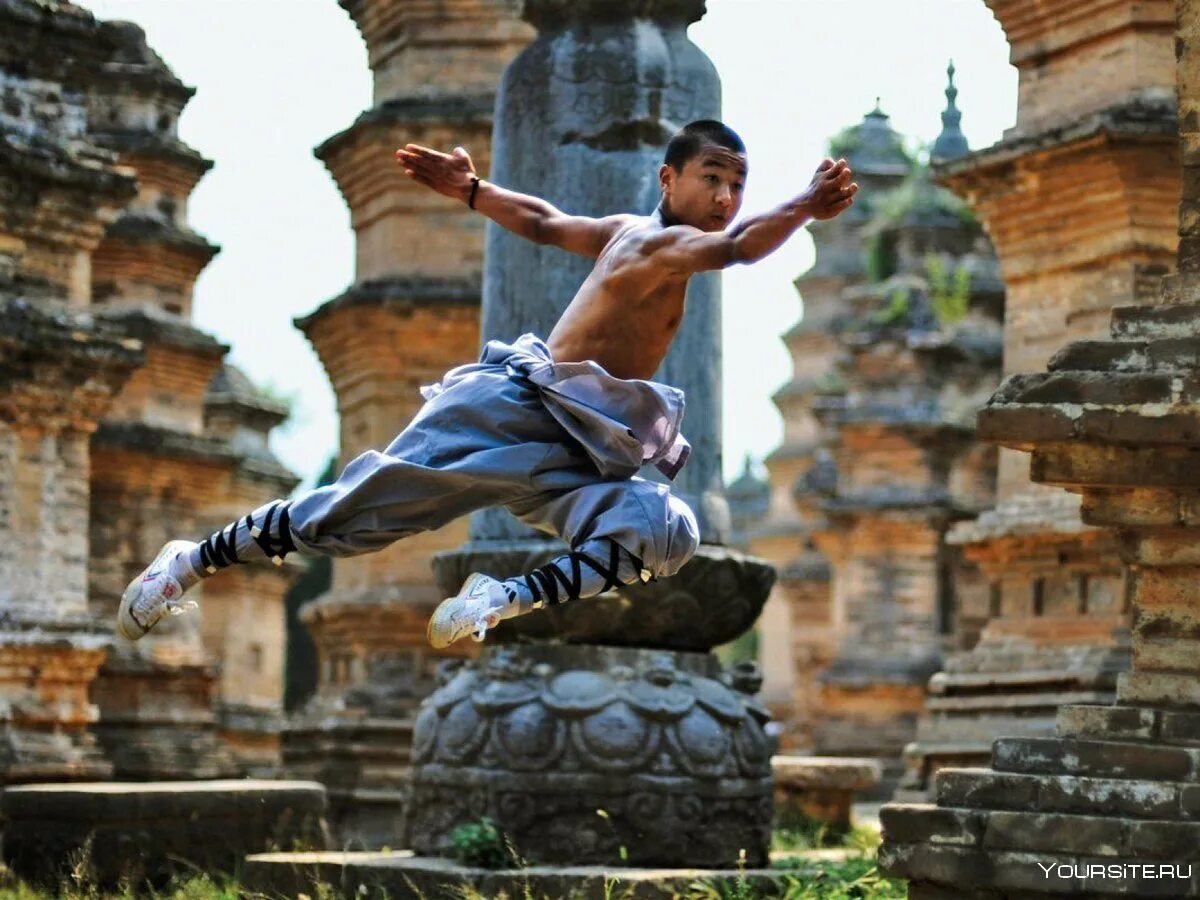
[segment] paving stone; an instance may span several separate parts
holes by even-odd
[[[1145,744],[1063,738],[999,738],[993,745],[993,767],[998,771],[1076,775],[1172,781],[1192,781],[1197,754],[1184,748],[1156,746]]]
[[[986,820],[986,813],[976,810],[942,807],[927,803],[889,803],[880,809],[880,821],[885,841],[900,843],[923,842],[972,846],[979,844]]]
[[[987,815],[983,846],[990,849],[1055,852],[1072,854],[1083,853],[1102,855],[1118,855],[1122,849],[1126,820],[1091,816],[1005,811],[993,811]]]
[[[788,885],[788,870],[623,869],[609,866],[568,867],[535,866],[517,870],[487,870],[462,866],[449,859],[416,856],[408,851],[378,852],[265,853],[247,856],[240,881],[244,890],[271,897],[332,896],[340,898],[387,897],[391,900],[424,900],[463,896],[465,889],[483,897],[569,897],[581,900],[608,900],[612,898],[648,900],[681,895],[698,883],[708,883],[724,895],[743,885],[756,897],[781,897]]]

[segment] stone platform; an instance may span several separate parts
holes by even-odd
[[[242,887],[245,892],[292,897],[300,895],[346,898],[387,898],[391,900],[413,900],[463,896],[464,886],[487,898],[514,898],[596,900],[619,897],[623,900],[661,900],[702,881],[726,892],[735,888],[739,878],[743,878],[755,897],[781,897],[786,889],[788,871],[763,869],[727,870],[627,868],[595,866],[556,867],[544,866],[513,870],[493,870],[465,867],[447,859],[417,856],[409,851],[387,852],[342,852],[264,853],[247,857],[242,873]]]
[[[56,884],[72,870],[83,872],[88,882],[107,888],[125,879],[158,883],[181,871],[237,873],[246,854],[282,849],[311,850],[331,846],[325,823],[326,796],[323,786],[312,781],[216,780],[192,782],[34,784],[6,788],[0,796],[0,815],[4,820],[3,859],[9,868],[24,879],[41,884]]]
[[[856,793],[869,790],[878,785],[882,777],[882,765],[879,760],[867,758],[848,758],[790,755],[776,755],[771,759],[776,817],[798,814],[827,823],[833,831],[847,832],[851,824],[851,813]]]

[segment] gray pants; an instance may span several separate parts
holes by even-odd
[[[566,383],[566,374],[555,379],[556,368],[544,344],[527,335],[513,345],[490,342],[479,363],[451,372],[409,424],[384,451],[367,451],[350,462],[334,483],[308,492],[290,504],[290,527],[299,548],[330,556],[349,556],[379,550],[405,536],[439,527],[470,512],[489,506],[504,506],[522,522],[565,540],[573,549],[592,539],[608,538],[639,559],[654,576],[671,576],[693,555],[699,543],[699,528],[693,512],[664,485],[634,476],[602,473],[606,449],[614,437],[626,446],[644,423],[620,421],[620,415],[645,405],[663,385],[616,380],[597,367],[581,375],[577,365],[568,373],[574,385],[586,380],[588,407],[562,422],[564,414],[552,391]],[[661,414],[651,423],[662,431]],[[682,416],[682,394],[678,395],[678,417]]]

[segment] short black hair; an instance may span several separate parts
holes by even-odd
[[[719,121],[707,119],[695,121],[685,126],[670,139],[665,152],[664,163],[673,167],[677,171],[681,173],[687,161],[697,155],[705,145],[717,145],[741,154],[746,152],[745,144],[737,133]]]

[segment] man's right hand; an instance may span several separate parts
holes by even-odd
[[[850,206],[858,189],[857,183],[852,182],[853,173],[845,159],[833,160],[827,157],[818,167],[809,186],[800,197],[800,201],[804,208],[813,219],[822,220],[832,219]]]
[[[411,143],[395,152],[396,159],[408,177],[448,197],[466,202],[470,194],[473,177],[477,177],[474,165],[467,151],[457,146],[451,155]]]

